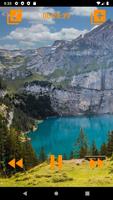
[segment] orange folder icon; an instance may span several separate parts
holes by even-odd
[[[22,21],[22,10],[18,9],[19,10],[13,9],[11,9],[7,14],[7,24],[13,25],[18,24]]]
[[[91,17],[90,18],[91,24],[101,24],[105,22],[106,22],[106,10],[97,10],[99,9],[95,10],[93,11],[95,12],[91,13]]]

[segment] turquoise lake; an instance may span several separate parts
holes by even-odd
[[[104,115],[100,116],[92,116],[88,117],[84,116],[76,117],[71,117],[49,118],[45,120],[40,124],[38,125],[38,129],[34,132],[29,133],[29,136],[31,139],[32,144],[34,149],[38,156],[41,148],[43,146],[47,155],[51,154],[55,154],[56,156],[60,154],[64,155],[64,153],[69,156],[71,151],[72,151],[75,143],[76,139],[80,132],[80,128],[84,128],[83,129],[88,139],[90,145],[94,139],[96,143],[98,148],[102,145],[101,144],[107,140],[108,131],[113,130],[113,115]]]

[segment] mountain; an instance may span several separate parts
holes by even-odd
[[[84,35],[81,35],[77,38],[71,41],[55,41],[52,46],[46,47],[41,48],[33,50],[18,50],[14,51],[4,50],[0,49],[0,75],[6,80],[12,81],[16,81],[20,80],[23,84],[21,91],[24,91],[25,93],[34,95],[37,99],[41,95],[48,95],[50,99],[51,105],[55,112],[61,115],[91,114],[113,113],[113,79],[112,81],[113,73],[113,23],[110,19],[108,21],[92,30]],[[50,85],[46,84],[47,82],[51,83]]]
[[[55,41],[52,46],[46,47],[41,48],[33,50],[11,50],[13,51],[5,50],[0,49],[0,74],[5,77],[14,79],[17,78],[23,78],[31,75],[35,73],[41,74],[46,76],[51,75],[52,78],[55,74],[56,70],[59,70],[59,76],[61,71],[62,76],[70,77],[74,74],[78,74],[91,71],[96,70],[100,68],[111,67],[113,62],[112,54],[113,50],[113,22],[109,20],[108,21],[89,32],[84,35],[80,35],[79,37],[74,40],[70,41],[62,41],[64,40]]]

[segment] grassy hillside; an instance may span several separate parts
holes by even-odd
[[[90,162],[86,161],[79,165],[75,163],[75,160],[72,160],[68,161],[63,161],[63,168],[60,172],[57,167],[57,162],[56,165],[55,170],[50,170],[50,165],[46,162],[26,172],[22,173],[18,173],[13,176],[14,177],[4,179],[0,177],[0,187],[7,186],[11,186],[11,187],[15,186],[17,187],[21,186],[32,187],[39,187],[43,186],[46,187],[52,186],[52,187],[56,186],[60,187],[61,186],[70,186],[68,187],[75,186],[113,186],[113,161],[108,160],[103,162],[103,167],[101,168],[95,167],[97,168],[92,169],[89,167],[89,163]]]
[[[16,90],[18,90],[22,87],[23,87],[26,82],[31,82],[35,80],[39,80],[40,81],[45,80],[45,77],[42,76],[38,74],[34,74],[31,76],[27,77],[24,79],[20,79],[10,80],[6,80],[7,88],[7,89],[9,93],[14,93],[18,91]]]

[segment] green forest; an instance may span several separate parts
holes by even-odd
[[[42,148],[39,153],[39,159],[36,155],[32,147],[31,143],[28,139],[26,132],[31,131],[35,125],[35,120],[36,120],[30,111],[34,108],[36,104],[34,100],[34,103],[31,108],[29,105],[31,98],[27,101],[28,103],[25,108],[21,107],[24,103],[16,106],[15,101],[19,100],[14,96],[16,95],[11,95],[7,93],[5,96],[0,98],[0,107],[2,111],[1,113],[0,111],[0,175],[4,177],[5,176],[10,176],[18,172],[20,169],[16,168],[15,170],[11,168],[8,164],[8,162],[14,158],[17,160],[23,158],[24,162],[24,169],[21,170],[28,170],[46,160],[44,149]],[[13,117],[12,122],[9,129],[8,125],[8,115],[10,111],[12,111],[13,109]],[[1,78],[0,81],[0,90],[5,90],[7,89],[7,85],[5,83]],[[31,110],[26,113],[28,106]],[[22,137],[24,137],[24,141],[23,143]],[[40,119],[40,115],[38,115],[37,118],[39,117]]]
[[[113,162],[113,130],[108,133],[107,141],[102,144],[100,148],[98,148],[95,140],[90,144],[87,137],[87,133],[85,133],[83,128],[81,127],[77,138],[75,139],[73,148],[68,157],[65,153],[63,156],[63,167],[62,171],[58,171],[57,166],[57,157],[56,160],[56,166],[55,171],[51,172],[49,164],[49,158],[45,151],[44,147],[41,148],[37,157],[30,142],[28,137],[27,132],[32,131],[37,121],[38,120],[46,118],[47,116],[51,116],[58,115],[52,109],[50,104],[50,100],[48,96],[41,96],[37,99],[31,95],[27,95],[23,93],[17,94],[12,94],[6,93],[5,96],[0,98],[0,162],[0,186],[64,186],[76,186],[88,184],[94,184],[89,181],[90,177],[94,178],[94,177],[102,175],[101,180],[105,181],[105,185],[111,185],[113,180],[112,176],[113,172],[112,168]],[[94,169],[93,174],[90,173],[88,161],[85,161],[85,165],[75,164],[75,160],[80,159],[84,159],[86,155],[95,156],[106,155],[105,165],[101,174],[98,168]],[[17,160],[23,158],[24,162],[24,169],[17,168],[13,169],[7,163],[14,158]],[[13,118],[10,127],[8,127],[9,120],[7,115],[13,110]],[[4,81],[0,79],[0,90],[6,90],[7,86]],[[109,184],[106,180],[106,176],[111,178]],[[77,174],[82,178],[77,177],[78,182],[72,177],[76,178]],[[98,185],[98,181],[94,180],[95,185]],[[107,167],[108,160],[110,163],[109,167]],[[23,142],[22,137],[25,137]],[[100,186],[102,183],[100,180]]]
[[[113,151],[113,131],[108,132],[107,142],[105,142],[101,145],[100,150],[96,145],[96,141],[93,141],[91,145],[89,145],[88,138],[87,140],[86,134],[82,128],[81,127],[79,135],[76,141],[75,142],[74,149],[72,153],[71,152],[71,157],[73,154],[73,157],[79,158],[83,158],[88,155],[95,156],[100,155],[104,155],[108,157],[112,157]]]

